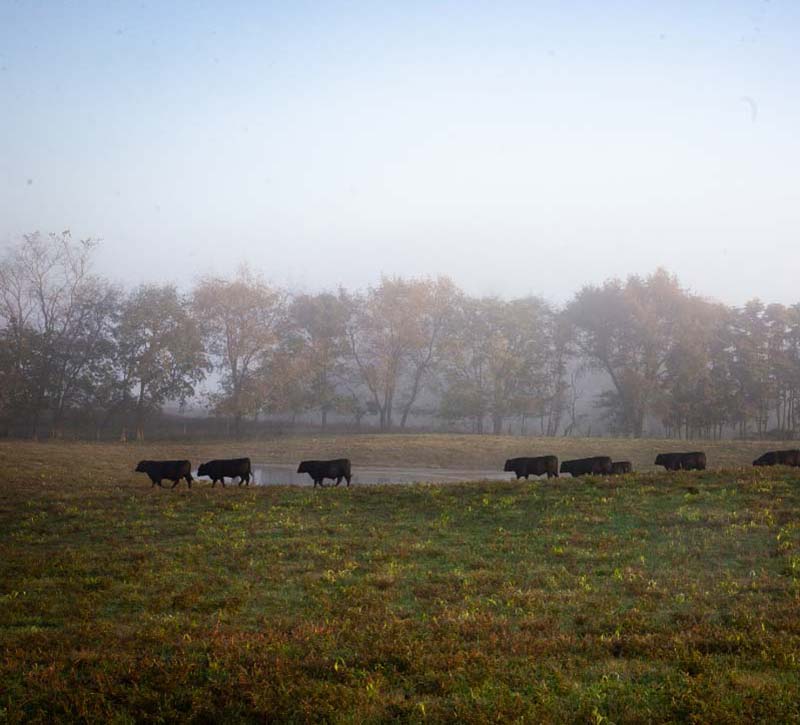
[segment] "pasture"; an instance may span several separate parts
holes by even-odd
[[[418,435],[282,438],[253,443],[121,445],[3,442],[0,456],[0,721],[322,721],[471,721],[588,722],[800,720],[800,470],[744,467],[761,452],[782,444],[577,440]],[[254,461],[293,462],[305,456],[350,456],[354,465],[500,467],[506,456],[542,453],[570,456],[604,454],[632,460],[639,472],[618,478],[342,488],[253,487],[153,489],[132,467],[142,457],[205,458],[250,454]],[[689,450],[706,449],[712,471],[670,474],[649,471],[656,450]]]

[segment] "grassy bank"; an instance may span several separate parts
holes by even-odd
[[[530,437],[421,434],[395,435],[356,435],[285,436],[258,440],[193,442],[169,441],[117,444],[6,441],[0,442],[0,463],[20,458],[68,467],[78,459],[91,465],[101,462],[125,476],[141,458],[187,458],[196,464],[203,460],[223,457],[250,456],[254,462],[293,463],[305,458],[350,457],[354,465],[386,465],[408,467],[440,467],[493,469],[502,470],[504,461],[513,456],[554,454],[564,459],[596,455],[610,455],[616,460],[631,460],[638,471],[652,471],[657,452],[695,450],[706,450],[710,468],[729,468],[748,465],[765,450],[798,447],[798,442],[728,441],[683,441],[650,439],[590,438],[540,438]]]
[[[640,473],[620,479],[311,490],[298,488],[154,490],[127,465],[141,455],[137,446],[2,444],[0,457],[0,721],[136,720],[261,721],[265,716],[285,720],[381,721],[504,720],[600,722],[665,721],[797,721],[800,717],[800,480],[795,471],[745,469],[674,475]],[[515,451],[520,439],[368,436],[354,440],[321,439],[313,445],[323,454],[346,443],[355,461],[440,466],[453,455],[475,456],[462,464],[486,465]],[[260,443],[251,455],[273,460],[295,459],[310,441]],[[753,458],[738,445],[712,454]],[[588,454],[606,443],[593,440],[579,444]],[[172,445],[148,449],[177,455]],[[180,455],[204,456],[200,445]]]

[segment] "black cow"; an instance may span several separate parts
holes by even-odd
[[[753,462],[753,466],[766,466],[783,465],[796,467],[800,466],[800,450],[796,449],[788,449],[790,450],[771,451],[764,454]]]
[[[349,459],[334,459],[332,460],[312,460],[302,461],[297,470],[298,473],[308,473],[314,481],[314,488],[318,485],[325,487],[323,482],[325,478],[336,479],[336,485],[337,487],[344,478],[349,486],[351,481],[351,465]]]
[[[632,473],[633,470],[631,462],[627,461],[616,461],[612,463],[612,474],[617,475],[622,475]]]
[[[685,452],[683,453],[666,453],[658,454],[655,460],[655,465],[663,466],[667,471],[688,470],[705,470],[707,462],[705,452]]]
[[[538,476],[546,473],[548,478],[554,477],[558,477],[558,458],[552,454],[547,456],[531,457],[517,457],[506,460],[504,468],[504,472],[514,472],[517,479],[523,477],[527,480],[529,475],[533,475]]]
[[[212,479],[212,489],[218,480],[221,481],[223,487],[225,487],[225,476],[232,479],[238,477],[240,486],[244,483],[249,486],[251,475],[251,462],[249,458],[228,459],[216,459],[200,465],[197,472],[197,476],[206,476]]]
[[[605,456],[598,456],[587,458],[561,462],[560,473],[569,473],[574,477],[586,475],[608,475],[612,473],[612,458]]]
[[[191,467],[190,461],[186,460],[167,460],[163,461],[145,460],[141,460],[137,466],[134,472],[143,472],[147,474],[151,480],[153,486],[157,485],[160,486],[163,479],[172,480],[173,484],[171,488],[175,488],[178,484],[181,478],[185,478],[190,489],[192,484]]]

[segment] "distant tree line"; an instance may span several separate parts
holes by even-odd
[[[269,416],[295,417],[312,413],[323,429],[333,416],[359,427],[366,421],[383,431],[404,430],[420,412],[444,427],[499,434],[513,422],[517,432],[549,436],[586,434],[578,404],[582,376],[595,375],[607,383],[590,403],[603,413],[607,432],[639,437],[653,432],[673,437],[795,437],[800,425],[800,307],[752,301],[737,309],[689,293],[666,271],[583,287],[562,309],[533,296],[514,300],[469,296],[447,279],[384,278],[366,290],[295,294],[272,286],[245,268],[232,278],[206,276],[187,291],[168,283],[126,290],[91,272],[92,240],[75,241],[67,231],[51,235],[29,234],[3,253],[0,266],[0,434],[40,437],[76,432],[141,437],[167,404],[186,404],[204,390],[202,402],[210,414],[227,420],[231,434],[240,435],[244,424]]]

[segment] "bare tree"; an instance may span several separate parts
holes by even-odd
[[[42,414],[49,407],[59,421],[78,378],[100,349],[99,341],[106,333],[107,316],[111,313],[113,293],[107,285],[91,275],[89,267],[91,253],[96,243],[90,239],[73,242],[69,230],[44,237],[38,233],[25,235],[0,264],[0,315],[5,331],[5,340],[11,347],[11,371],[19,389],[15,402],[28,423],[30,435],[38,436]]]

